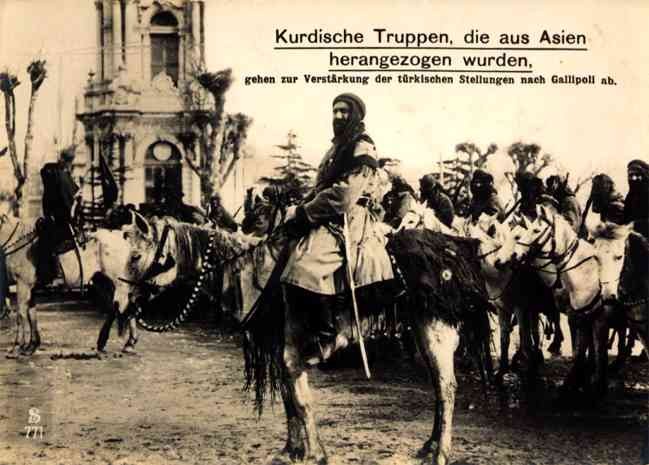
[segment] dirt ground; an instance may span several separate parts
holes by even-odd
[[[40,324],[45,346],[31,358],[0,359],[0,465],[46,464],[61,465],[96,464],[128,465],[141,464],[267,464],[284,444],[285,426],[281,402],[266,410],[261,418],[256,418],[250,397],[242,391],[243,361],[237,341],[204,325],[192,324],[170,334],[141,333],[137,356],[118,353],[124,343],[114,333],[108,347],[110,353],[100,359],[54,359],[58,354],[91,353],[102,320],[94,309],[56,306],[40,310]],[[452,460],[455,465],[502,464],[641,464],[641,446],[647,431],[648,366],[634,363],[627,370],[625,382],[613,382],[610,397],[597,408],[557,410],[553,396],[570,360],[564,357],[547,361],[545,372],[548,378],[544,397],[526,406],[511,395],[502,402],[491,391],[486,401],[475,375],[459,371]],[[374,380],[364,380],[361,369],[314,370],[309,374],[315,393],[320,434],[335,465],[415,464],[414,454],[427,438],[433,425],[433,396],[424,372],[405,358],[393,364],[373,364]],[[0,348],[8,347],[11,335],[8,319],[0,322]],[[26,437],[26,426],[43,426],[43,437]]]

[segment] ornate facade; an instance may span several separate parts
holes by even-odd
[[[183,195],[183,202],[196,205],[200,204],[200,189],[198,176],[191,170],[186,158],[196,162],[203,156],[197,143],[185,97],[185,89],[194,67],[204,61],[204,2],[200,0],[96,0],[97,44],[96,70],[90,73],[84,95],[84,109],[76,115],[85,129],[85,164],[84,188],[92,190],[83,196],[88,199],[97,193],[91,187],[98,171],[100,153],[105,157],[120,187],[119,202],[140,205],[161,205],[169,195]]]

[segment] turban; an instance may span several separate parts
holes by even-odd
[[[478,169],[474,171],[472,181],[476,182],[478,181],[484,184],[493,184],[494,180],[493,176],[485,171],[480,169]]]
[[[637,172],[641,174],[646,178],[649,178],[649,164],[642,160],[637,159],[630,161],[627,167],[628,172]]]
[[[356,95],[352,93],[344,93],[337,96],[333,101],[332,106],[341,101],[348,104],[351,108],[354,113],[359,116],[359,120],[363,120],[366,114],[366,108],[364,103],[361,98]]]
[[[420,187],[423,189],[429,188],[430,189],[435,187],[438,183],[434,176],[430,174],[428,174],[424,176],[419,180],[420,184]]]
[[[75,157],[75,152],[73,148],[69,148],[62,150],[60,154],[60,159],[64,161],[69,162],[73,161]]]
[[[522,173],[518,173],[515,180],[518,187],[521,192],[528,192],[533,189],[539,193],[543,187],[543,183],[540,178],[529,172],[524,172]]]

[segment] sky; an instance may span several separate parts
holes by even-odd
[[[275,150],[274,145],[284,142],[289,129],[297,133],[301,154],[316,165],[327,148],[331,137],[331,101],[339,92],[352,91],[363,98],[367,107],[366,124],[380,155],[401,158],[406,176],[412,180],[432,169],[440,157],[452,158],[456,143],[473,142],[484,149],[493,142],[503,149],[515,141],[540,144],[543,153],[551,153],[573,180],[595,171],[612,174],[623,193],[626,189],[626,163],[633,158],[649,159],[649,119],[647,109],[649,90],[649,53],[646,20],[649,15],[649,1],[610,1],[482,2],[357,0],[353,1],[314,1],[207,0],[205,17],[207,66],[211,71],[231,67],[236,80],[227,95],[226,112],[244,112],[254,119],[248,139],[261,166]],[[524,85],[504,86],[454,85],[320,85],[304,83],[303,74],[326,75],[329,67],[329,50],[274,50],[276,28],[297,32],[350,30],[364,33],[367,44],[375,42],[372,28],[384,28],[396,32],[447,32],[458,46],[470,28],[491,35],[491,46],[496,46],[499,33],[529,33],[533,46],[544,29],[554,33],[562,30],[586,34],[588,52],[531,51],[512,54],[527,55],[534,71],[549,80],[553,74],[595,75],[597,80],[611,75],[617,86]],[[29,82],[23,70],[33,56],[43,56],[50,63],[48,79],[42,89],[36,112],[36,145],[41,154],[51,152],[52,140],[61,125],[64,139],[71,137],[75,96],[80,95],[89,70],[95,66],[95,9],[93,0],[0,0],[0,68],[11,68]],[[291,75],[299,77],[297,84],[245,85],[245,76],[274,76]],[[25,121],[29,86],[23,83],[18,94],[20,141]],[[464,51],[422,50],[406,54],[451,54],[456,68]],[[364,50],[335,51],[341,53],[378,53]],[[5,134],[0,129],[0,147],[4,146]],[[503,52],[480,51],[475,54],[498,54]],[[405,54],[397,49],[388,53]]]

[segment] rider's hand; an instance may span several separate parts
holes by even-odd
[[[284,224],[284,229],[286,233],[290,238],[297,239],[303,237],[308,234],[308,232],[316,226],[315,224],[311,223],[307,216],[303,206],[297,206],[294,217],[288,220]]]

